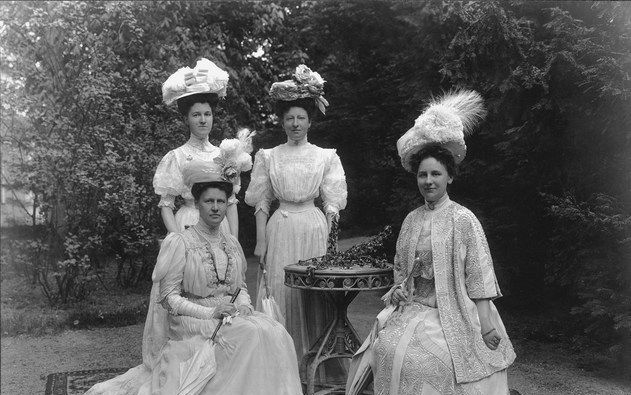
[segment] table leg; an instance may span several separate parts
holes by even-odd
[[[315,390],[315,376],[319,365],[327,360],[337,358],[352,358],[352,357],[361,344],[357,333],[350,322],[347,317],[347,308],[360,291],[333,291],[324,293],[333,312],[333,318],[327,327],[324,333],[316,342],[308,353],[303,356],[303,363],[306,369],[307,395],[313,395]],[[343,386],[333,386],[329,392],[345,387]]]

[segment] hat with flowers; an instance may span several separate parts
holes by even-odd
[[[225,97],[229,77],[228,73],[220,68],[213,62],[205,58],[200,58],[193,69],[188,67],[180,68],[174,73],[163,83],[162,88],[163,101],[168,105],[179,99],[190,95],[206,93],[213,93],[217,94],[219,98]]]
[[[220,153],[212,162],[208,162],[197,160],[192,160],[185,165],[182,171],[185,185],[190,189],[195,183],[208,182],[223,182],[235,184],[235,193],[238,193],[239,173],[249,171],[252,167],[252,162],[251,153],[253,149],[252,142],[252,137],[257,133],[246,128],[237,131],[237,138],[225,139],[219,144]]]
[[[307,65],[302,64],[297,66],[291,79],[280,82],[273,83],[269,93],[272,99],[284,101],[291,101],[304,98],[313,98],[320,111],[325,114],[326,108],[329,104],[327,100],[323,97],[323,86],[325,81],[318,72],[312,71]]]
[[[402,136],[397,140],[397,148],[403,167],[410,172],[415,172],[410,163],[412,156],[429,144],[437,144],[447,149],[453,154],[456,164],[461,163],[466,154],[465,136],[471,133],[473,128],[486,114],[482,98],[479,93],[471,90],[459,90],[447,93],[432,101],[422,114],[416,119],[414,125]]]

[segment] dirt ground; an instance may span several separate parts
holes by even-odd
[[[46,375],[56,372],[135,366],[141,362],[141,343],[143,324],[114,328],[102,328],[91,330],[70,330],[58,334],[35,337],[24,336],[1,338],[1,375],[0,394],[12,395],[44,394]],[[509,370],[509,386],[524,395],[567,394],[577,395],[598,394],[631,394],[631,383],[607,377],[601,372],[588,372],[579,367],[572,352],[558,345],[512,337],[518,357]],[[352,304],[349,311],[349,317],[362,338],[368,333],[375,315],[382,307],[377,293],[363,293]],[[249,289],[254,290],[256,263],[252,260],[248,272]],[[357,240],[353,239],[346,242],[353,245]]]

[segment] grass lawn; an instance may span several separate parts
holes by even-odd
[[[81,328],[99,326],[124,326],[144,321],[148,305],[149,283],[137,290],[126,289],[115,283],[115,267],[105,272],[104,281],[105,286],[97,282],[92,293],[83,301],[63,306],[51,307],[38,284],[33,284],[24,276],[2,270],[0,317],[1,321],[0,325],[2,336],[11,336],[19,334],[37,335],[54,333],[69,328]]]

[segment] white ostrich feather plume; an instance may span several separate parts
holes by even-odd
[[[426,112],[435,111],[445,111],[450,112],[458,116],[462,122],[464,135],[467,136],[472,132],[475,125],[484,118],[487,112],[484,106],[483,99],[479,93],[471,90],[458,90],[448,92],[436,99],[432,100]]]

